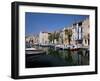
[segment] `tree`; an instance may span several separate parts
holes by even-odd
[[[54,43],[55,36],[54,33],[50,33],[48,38],[49,40],[49,42],[53,42]]]
[[[70,43],[72,35],[72,30],[70,29],[65,29],[65,34],[67,37],[69,45],[70,45]]]
[[[50,43],[51,41],[52,43],[52,37],[51,32],[48,37]]]
[[[53,40],[53,44],[55,39],[56,39],[57,43],[59,41],[60,33],[58,32],[54,32],[50,34],[48,38],[51,43]]]
[[[52,34],[50,33],[48,37],[50,43],[51,41],[52,43]]]
[[[58,32],[55,33],[55,38],[57,41],[58,42],[59,41],[60,33]]]

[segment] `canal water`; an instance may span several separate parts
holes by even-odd
[[[76,66],[89,65],[89,51],[88,51],[85,49],[80,49],[76,51],[72,51],[66,50],[56,49],[53,47],[48,47],[38,46],[34,46],[34,48],[41,50],[45,51],[44,52],[39,54],[38,52],[38,54],[34,54],[34,52],[35,51],[30,51],[33,52],[33,54],[26,54],[26,68],[32,68],[47,67],[51,67],[66,66]]]

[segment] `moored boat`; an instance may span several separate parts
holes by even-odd
[[[25,51],[26,54],[45,54],[45,51],[39,49],[33,48],[26,48]]]
[[[55,48],[58,49],[65,50],[76,51],[80,49],[82,47],[78,45],[56,45]]]

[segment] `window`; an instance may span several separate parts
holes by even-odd
[[[87,40],[85,38],[85,42],[87,45]]]

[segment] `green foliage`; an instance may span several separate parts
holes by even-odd
[[[60,33],[58,32],[54,32],[50,34],[48,38],[51,43],[53,40],[53,44],[55,39],[58,41],[59,41]]]
[[[66,29],[65,31],[65,35],[67,35],[67,38],[70,45],[70,43],[72,35],[73,34],[71,29]]]
[[[55,34],[55,38],[58,42],[59,40],[60,34],[61,33],[57,32]]]
[[[53,38],[52,34],[50,34],[48,38],[51,43],[53,39]]]

